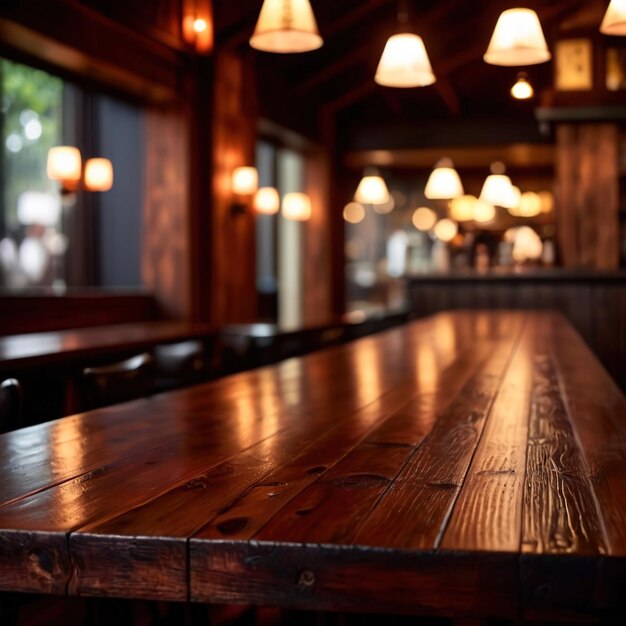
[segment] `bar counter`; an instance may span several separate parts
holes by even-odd
[[[46,423],[0,436],[0,590],[33,593],[219,603],[248,603],[301,609],[418,614],[476,618],[591,619],[626,615],[623,584],[626,568],[626,398],[567,321],[556,312],[447,312],[335,347],[194,387]]]

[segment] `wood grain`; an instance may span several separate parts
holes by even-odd
[[[456,619],[621,620],[626,614],[622,591],[626,568],[623,545],[625,440],[623,419],[626,400],[570,326],[553,312],[458,312],[439,315],[301,357],[183,390],[76,416],[0,436],[0,590],[221,603],[257,603],[287,608],[437,615]]]

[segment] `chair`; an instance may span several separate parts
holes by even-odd
[[[144,353],[114,364],[106,366],[87,368],[83,370],[83,381],[84,403],[86,411],[92,409],[144,397],[151,392],[153,382],[154,360],[150,354]]]
[[[156,346],[154,350],[155,368],[155,389],[161,391],[198,383],[207,377],[209,368],[206,349],[202,341],[196,340],[190,340],[177,343]]]
[[[3,381],[0,385],[0,433],[8,432],[16,429],[20,427],[20,419],[23,399],[22,388],[19,382],[15,379],[10,378]]]

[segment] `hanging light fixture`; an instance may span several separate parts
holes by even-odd
[[[363,177],[360,182],[355,193],[354,200],[362,204],[381,205],[387,204],[390,199],[390,195],[386,183],[375,168],[369,168],[365,170]]]
[[[436,81],[422,38],[415,34],[407,31],[408,13],[405,0],[401,0],[398,11],[398,18],[399,28],[402,32],[393,35],[388,39],[376,71],[375,78],[376,83],[384,86],[402,88],[420,87],[430,85]]]
[[[600,27],[600,32],[606,35],[621,36],[626,36],[626,0],[611,0]]]
[[[450,159],[445,158],[438,161],[429,177],[424,193],[427,199],[451,199],[464,195],[464,190],[459,176],[454,168],[453,163]]]
[[[489,204],[500,206],[507,208],[513,208],[517,206],[519,198],[516,200],[516,193],[513,187],[511,180],[505,173],[505,167],[503,163],[499,162],[494,162],[491,166],[491,173],[486,179],[481,192],[479,199]]]
[[[264,0],[254,32],[250,40],[251,47],[262,51],[278,53],[298,53],[310,51],[317,49],[323,45],[323,40],[319,33],[315,17],[309,0]]]
[[[516,99],[523,100],[532,98],[534,94],[534,90],[527,78],[527,75],[523,72],[519,72],[516,83],[512,87],[510,92],[512,96]]]
[[[502,66],[514,66],[531,65],[545,62],[551,60],[551,55],[548,49],[538,16],[533,10],[524,8],[516,8],[503,11],[498,20],[487,50],[483,58],[487,63]]]

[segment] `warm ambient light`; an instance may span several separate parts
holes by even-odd
[[[363,177],[359,184],[354,197],[355,201],[363,204],[382,205],[389,202],[390,196],[387,186],[383,178],[377,174],[375,170],[369,170],[365,172]]]
[[[352,202],[347,204],[344,208],[343,213],[343,217],[346,222],[353,224],[357,224],[363,221],[365,217],[365,209],[360,203],[356,202]]]
[[[403,33],[391,36],[387,42],[380,60],[375,76],[375,81],[382,86],[405,88],[427,86],[436,81],[422,38],[412,33]]]
[[[458,174],[454,168],[451,159],[441,159],[436,165],[428,180],[424,193],[427,198],[432,199],[451,199],[463,195],[464,192],[462,184]]]
[[[482,200],[477,199],[474,205],[473,210],[473,214],[472,218],[475,222],[480,223],[485,223],[490,222],[494,219],[496,214],[496,210],[494,206]]]
[[[232,192],[237,195],[252,195],[258,190],[258,173],[255,167],[250,167],[246,166],[236,168],[232,174]]]
[[[611,0],[600,27],[600,32],[606,35],[622,36],[626,36],[626,0]]]
[[[182,4],[183,12],[183,39],[190,45],[195,48],[196,52],[207,54],[211,52],[213,48],[213,21],[211,0],[183,0]]]
[[[474,207],[478,200],[474,195],[462,195],[455,198],[450,202],[450,217],[458,222],[469,221],[474,219]]]
[[[113,185],[113,179],[114,177],[112,164],[110,160],[103,158],[93,158],[86,161],[84,176],[84,188],[90,191],[98,191],[102,192],[110,190]]]
[[[315,17],[312,9],[309,0],[264,0],[254,32],[250,40],[250,44],[253,48],[264,51],[278,53],[297,53],[315,50],[323,45],[323,41],[319,33]]]
[[[539,194],[535,192],[529,191],[521,194],[521,197],[515,215],[522,217],[534,217],[542,213],[542,200]]]
[[[438,221],[435,226],[434,229],[435,236],[441,241],[445,243],[452,241],[458,232],[458,227],[456,223],[449,219],[445,218]]]
[[[258,214],[273,215],[279,212],[280,204],[280,197],[277,189],[270,187],[262,187],[256,192],[254,200],[254,207]]]
[[[197,33],[201,33],[205,31],[208,27],[206,20],[205,20],[201,18],[198,18],[194,20],[193,25],[193,30]]]
[[[63,146],[58,146],[50,149],[48,153],[47,166],[47,175],[49,179],[59,181],[66,187],[72,187],[76,188],[81,179],[82,169],[82,161],[80,152],[77,147]]]
[[[415,228],[421,231],[428,231],[432,229],[437,222],[437,215],[432,209],[425,207],[420,207],[415,210],[412,219],[412,221]]]
[[[311,216],[311,201],[308,195],[304,193],[289,193],[284,196],[282,208],[282,214],[284,218],[297,221],[307,221]]]
[[[511,87],[511,95],[516,99],[523,100],[532,98],[534,94],[534,90],[532,86],[528,81],[526,74],[520,73],[515,84]]]
[[[542,63],[550,60],[551,56],[537,15],[534,10],[523,8],[515,8],[504,11],[499,18],[487,50],[483,58],[489,64],[504,66],[518,66]]]

